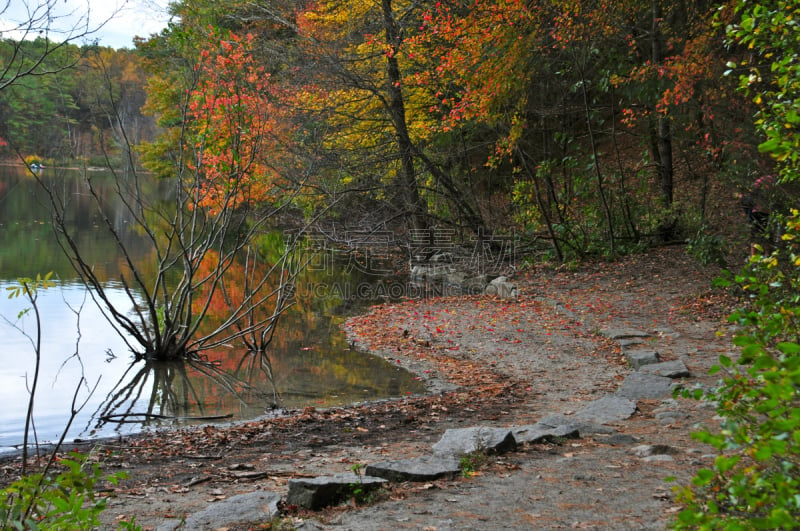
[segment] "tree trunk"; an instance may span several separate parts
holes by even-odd
[[[427,228],[425,216],[426,208],[419,193],[414,166],[413,146],[408,132],[401,83],[401,75],[397,56],[400,40],[399,32],[393,14],[391,0],[382,0],[382,5],[384,20],[384,26],[388,48],[387,57],[387,78],[390,109],[401,165],[401,173],[399,179],[402,201],[410,229],[419,230]]]
[[[670,123],[668,114],[656,111],[657,115],[655,127],[655,145],[654,158],[657,162],[660,187],[660,193],[663,206],[667,208],[672,205],[673,197],[673,160]],[[652,55],[651,59],[654,66],[662,63],[662,39],[660,31],[661,11],[658,0],[653,0],[652,7],[652,42],[651,47]]]

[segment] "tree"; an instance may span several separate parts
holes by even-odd
[[[21,77],[0,92],[1,136],[7,139],[11,145],[6,151],[26,155],[35,155],[56,161],[88,161],[90,165],[106,165],[106,157],[111,157],[110,163],[120,166],[128,162],[118,160],[124,143],[138,144],[155,136],[154,120],[140,114],[145,98],[145,78],[139,57],[129,50],[116,50],[92,45],[80,46],[67,44],[44,59],[41,66],[43,72],[69,63],[71,67],[44,75]],[[4,64],[12,61],[15,53],[22,51],[26,57],[39,57],[49,44],[42,38],[31,41],[18,42],[9,40],[0,42],[0,61]],[[123,138],[118,125],[123,125],[129,138]]]
[[[328,172],[338,176],[338,182],[345,190],[359,192],[389,209],[389,215],[371,222],[385,226],[398,218],[405,220],[405,228],[422,233],[435,226],[452,226],[479,234],[486,227],[481,211],[475,204],[473,183],[454,166],[451,146],[433,143],[426,130],[435,120],[426,112],[432,103],[430,91],[410,83],[412,75],[425,61],[411,52],[409,44],[421,23],[423,2],[388,2],[368,0],[353,2],[322,2],[313,4],[299,14],[297,24],[306,63],[314,65],[313,74],[303,88],[326,128],[321,141],[326,150]]]
[[[431,58],[431,65],[418,71],[414,81],[431,89],[437,100],[430,111],[441,121],[433,126],[431,135],[442,140],[456,131],[468,139],[473,153],[484,156],[482,172],[492,173],[515,199],[522,229],[537,238],[544,234],[551,241],[556,259],[596,252],[616,252],[634,247],[652,235],[670,241],[680,236],[676,212],[697,201],[702,212],[710,186],[707,179],[696,198],[688,180],[720,170],[726,142],[742,141],[731,134],[744,129],[721,125],[728,117],[732,95],[720,81],[719,59],[725,55],[717,30],[708,23],[715,10],[707,3],[670,3],[634,0],[619,2],[546,0],[535,2],[492,0],[474,2],[438,2],[424,16],[424,29],[414,40],[420,46],[414,55]],[[683,188],[674,184],[684,177]]]
[[[722,355],[712,371],[722,374],[720,386],[711,390],[697,390],[693,395],[716,403],[723,427],[697,430],[692,436],[713,446],[719,452],[711,466],[698,470],[690,484],[679,490],[679,500],[686,506],[673,523],[676,529],[792,529],[800,524],[800,501],[797,495],[800,484],[800,448],[798,412],[800,408],[800,323],[800,212],[794,207],[781,221],[781,244],[769,254],[762,248],[733,279],[722,279],[725,286],[734,284],[746,295],[742,306],[728,319],[738,326],[733,342],[742,350],[737,360]],[[726,41],[734,54],[746,50],[741,59],[729,61],[730,74],[738,73],[739,89],[750,97],[758,109],[755,127],[763,136],[759,149],[775,159],[783,186],[796,184],[800,175],[800,145],[797,128],[800,105],[800,69],[795,58],[800,51],[796,20],[800,13],[800,4],[780,0],[755,3],[737,0],[720,12],[720,24],[725,24]]]
[[[38,78],[64,71],[76,65],[77,57],[62,53],[71,43],[88,40],[108,22],[118,11],[113,12],[108,19],[93,24],[89,18],[89,1],[84,12],[77,9],[64,12],[58,0],[47,0],[31,3],[27,0],[23,0],[17,8],[28,16],[0,30],[0,40],[2,40],[4,60],[0,64],[0,93],[28,78]],[[4,15],[11,14],[11,4],[7,1],[0,10],[0,18],[5,19]],[[33,48],[26,46],[25,41],[34,38],[40,45]]]
[[[154,251],[157,263],[154,278],[149,278],[136,265],[118,236],[118,250],[128,268],[118,280],[127,294],[131,311],[110,299],[105,284],[86,259],[75,235],[68,232],[65,220],[69,198],[53,187],[47,188],[60,243],[100,308],[139,359],[172,360],[195,357],[203,350],[248,337],[264,338],[249,345],[262,350],[269,337],[263,330],[271,330],[288,298],[282,295],[291,284],[295,271],[288,260],[294,241],[287,241],[279,258],[254,274],[255,243],[268,222],[293,200],[293,190],[282,187],[279,194],[268,163],[280,154],[271,150],[271,115],[269,78],[253,64],[246,40],[242,41],[232,35],[212,33],[189,73],[193,83],[185,93],[179,109],[169,116],[178,116],[177,140],[169,145],[171,166],[163,165],[158,168],[169,187],[166,199],[147,192],[138,173],[136,152],[127,145],[128,158],[133,162],[125,172],[114,172],[117,194]],[[229,288],[227,276],[238,260],[247,260],[248,289],[241,299],[224,298],[231,305],[225,319],[211,330],[200,330],[216,294]],[[103,211],[103,200],[88,173],[84,183],[108,232],[117,236],[119,228]],[[267,281],[274,273],[280,280],[278,287],[270,287]],[[274,308],[265,314],[256,312],[262,305]]]

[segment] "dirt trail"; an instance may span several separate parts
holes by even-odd
[[[515,276],[522,294],[514,301],[475,296],[410,302],[377,308],[348,322],[348,333],[361,346],[417,373],[432,389],[432,395],[324,411],[308,408],[289,417],[230,426],[168,432],[107,445],[100,451],[106,470],[127,470],[131,478],[116,490],[103,517],[110,528],[116,520],[134,517],[147,529],[203,508],[217,500],[256,489],[285,493],[288,478],[350,471],[353,465],[427,454],[446,429],[476,425],[503,426],[530,424],[551,413],[569,415],[586,403],[614,391],[629,370],[618,344],[597,333],[607,327],[632,327],[650,333],[645,345],[659,351],[664,360],[683,359],[693,375],[685,384],[710,383],[706,373],[721,352],[731,354],[731,342],[724,325],[725,301],[708,289],[716,270],[697,267],[679,248],[667,248],[612,264],[599,264],[571,272],[535,271]],[[714,410],[706,404],[671,400],[641,400],[635,416],[615,426],[621,435],[614,444],[590,437],[553,444],[530,445],[486,463],[475,476],[420,484],[397,484],[368,508],[339,507],[313,513],[287,508],[284,524],[307,529],[662,529],[677,509],[665,476],[674,476],[685,484],[697,468],[709,463],[709,452],[689,437],[695,424],[713,422]],[[634,447],[644,444],[668,446],[668,456],[650,460],[633,454]],[[254,525],[237,524],[228,529],[259,529]]]

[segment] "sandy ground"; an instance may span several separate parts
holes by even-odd
[[[126,470],[131,477],[114,490],[103,518],[107,526],[132,517],[147,530],[236,494],[262,489],[285,494],[289,478],[350,471],[354,465],[426,454],[447,428],[475,426],[509,426],[533,423],[550,413],[570,415],[588,402],[614,391],[630,370],[617,342],[604,338],[600,331],[610,327],[631,327],[650,333],[645,345],[658,351],[664,360],[682,359],[693,373],[684,385],[714,384],[706,372],[721,353],[732,355],[730,333],[724,321],[728,301],[708,287],[717,270],[696,265],[677,247],[661,249],[616,263],[589,265],[575,271],[530,271],[514,275],[521,294],[515,301],[478,296],[434,299],[375,307],[369,314],[349,319],[346,330],[356,345],[418,374],[429,385],[431,395],[322,411],[309,408],[286,417],[234,425],[164,432],[145,438],[116,441],[98,448],[96,454],[108,471]],[[366,507],[341,506],[314,513],[286,506],[281,521],[271,528],[384,529],[663,529],[678,510],[666,477],[673,476],[678,484],[687,482],[696,469],[711,462],[710,451],[689,437],[696,425],[714,423],[711,405],[680,399],[676,401],[642,400],[634,416],[614,427],[621,433],[635,437],[627,444],[612,444],[592,437],[531,446],[486,461],[473,476],[427,483],[394,485]],[[669,446],[669,458],[652,461],[635,455],[632,448],[642,444]],[[230,525],[229,529],[269,529],[267,522]],[[5,463],[3,480],[14,476],[14,464]]]

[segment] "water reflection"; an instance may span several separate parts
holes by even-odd
[[[78,415],[66,440],[133,432],[145,427],[191,422],[199,417],[252,418],[271,410],[277,402],[287,407],[329,406],[423,391],[411,374],[379,359],[351,351],[340,329],[342,310],[355,311],[351,301],[341,296],[348,290],[314,290],[315,286],[342,286],[375,283],[375,279],[336,267],[306,271],[298,283],[293,306],[279,321],[277,332],[264,352],[256,354],[234,344],[204,353],[204,358],[170,363],[135,360],[124,339],[118,336],[89,297],[52,236],[48,207],[31,177],[23,174],[20,168],[0,167],[0,293],[19,277],[54,271],[59,278],[58,288],[42,292],[38,301],[43,321],[43,364],[35,412],[36,432],[39,442],[57,440],[69,414],[69,402],[82,378],[86,381],[79,390],[78,403],[88,402]],[[0,400],[7,406],[0,409],[0,450],[21,443],[29,378],[33,371],[32,320],[16,317],[26,305],[25,300],[0,298],[0,335],[4,340],[4,349],[0,355]],[[103,274],[105,290],[122,311],[134,311],[129,297],[115,280],[122,266],[115,245],[91,214],[96,209],[84,203],[78,174],[58,174],[78,211],[70,217],[85,248]],[[109,215],[145,267],[152,262],[152,254],[123,212],[115,212],[113,190],[99,186],[106,178],[108,188],[114,184],[106,175],[93,176],[95,185],[109,200]]]

